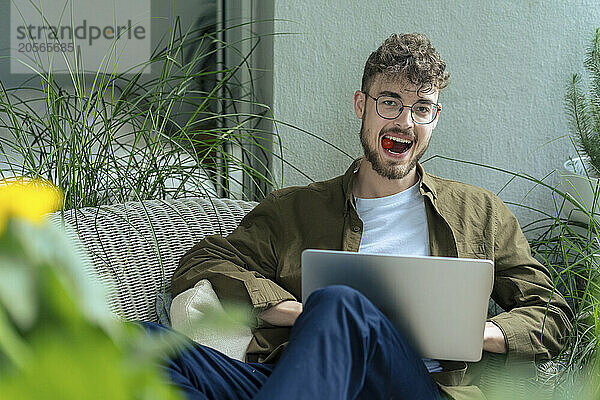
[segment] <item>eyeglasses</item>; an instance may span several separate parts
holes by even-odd
[[[404,108],[409,108],[411,113],[412,120],[417,124],[423,125],[432,123],[440,112],[442,108],[441,104],[434,103],[424,100],[420,100],[414,103],[412,106],[404,105],[400,98],[387,95],[381,95],[376,98],[365,92],[364,93],[369,97],[376,101],[376,109],[377,113],[381,118],[388,119],[395,119],[403,113]]]

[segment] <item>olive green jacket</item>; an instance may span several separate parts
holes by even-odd
[[[172,279],[172,290],[174,296],[193,286],[201,279],[208,279],[221,300],[237,301],[250,305],[256,314],[284,300],[301,300],[301,252],[306,248],[358,251],[362,233],[362,223],[356,211],[352,187],[361,159],[357,159],[343,176],[304,187],[292,187],[273,192],[243,218],[238,228],[225,238],[216,235],[207,237],[185,254]],[[418,164],[421,177],[420,190],[425,198],[431,255],[440,256],[492,259],[495,267],[492,298],[506,311],[490,319],[504,332],[508,351],[506,361],[522,364],[549,358],[560,351],[563,339],[570,328],[571,311],[562,296],[555,291],[547,269],[532,257],[529,246],[514,216],[499,198],[484,189],[426,174]],[[452,362],[443,364],[445,371],[432,374],[444,391],[457,399],[484,398],[476,385],[482,370],[481,362],[472,364]],[[257,318],[257,325],[245,359],[254,362],[276,362],[289,336],[289,328],[271,326]]]

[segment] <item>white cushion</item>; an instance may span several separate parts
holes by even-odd
[[[219,351],[232,358],[243,361],[247,347],[252,337],[251,329],[245,325],[231,329],[221,329],[211,324],[203,324],[202,320],[208,314],[213,316],[217,313],[225,312],[209,280],[201,280],[193,287],[179,294],[173,299],[170,310],[172,328],[179,331],[198,343],[212,348]]]

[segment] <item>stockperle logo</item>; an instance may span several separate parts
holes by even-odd
[[[150,19],[150,0],[131,0],[106,4],[92,0],[15,0],[11,0],[11,73],[31,73],[33,69],[51,69],[55,72],[66,72],[73,69],[75,63],[89,72],[104,70],[118,73],[125,72],[138,73],[150,56],[151,42]],[[151,72],[144,68],[142,72]]]

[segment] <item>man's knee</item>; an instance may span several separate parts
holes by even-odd
[[[307,299],[306,304],[309,308],[314,305],[339,307],[346,308],[354,308],[358,307],[363,308],[375,308],[369,300],[362,293],[357,290],[345,285],[333,285],[315,290]]]

